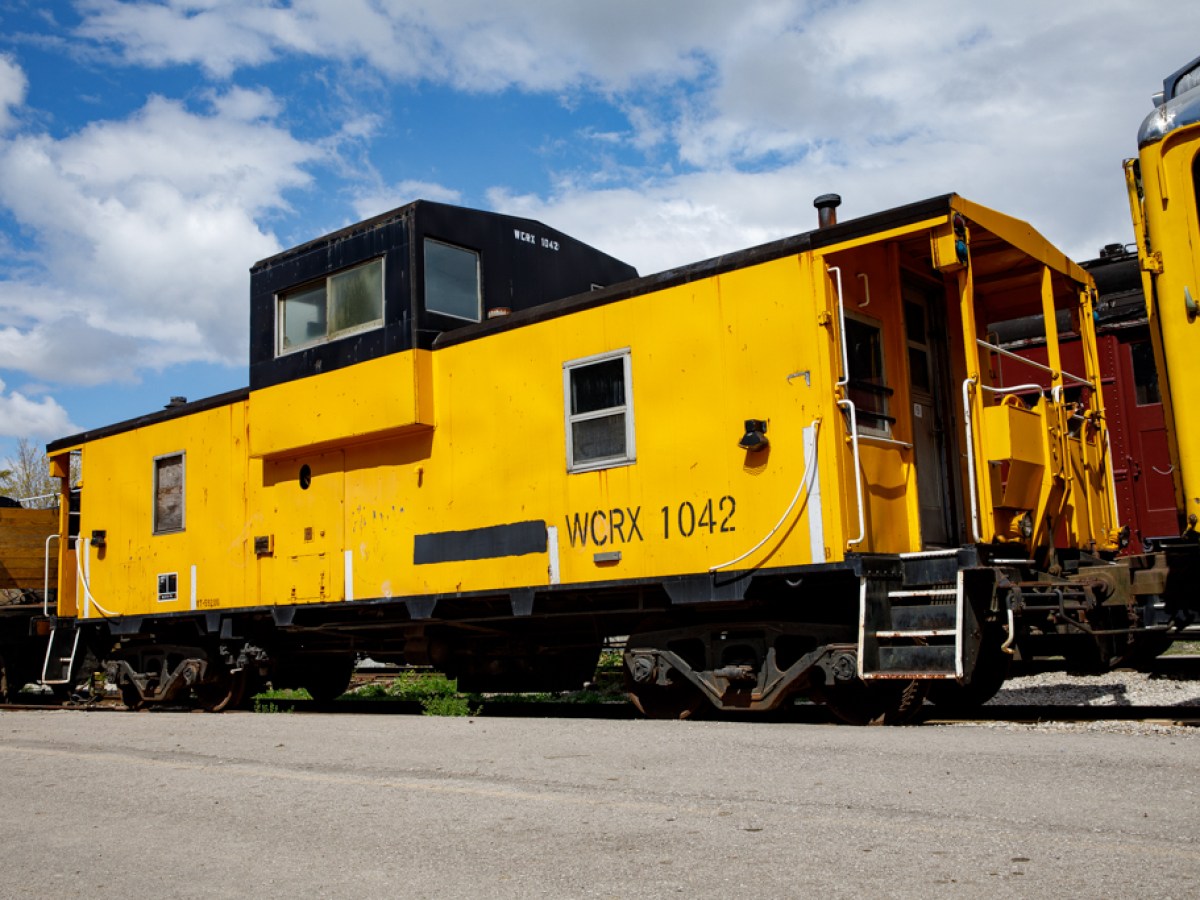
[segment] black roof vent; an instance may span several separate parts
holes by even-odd
[[[818,222],[819,228],[826,228],[837,224],[836,208],[841,204],[841,195],[831,193],[820,195],[814,199],[813,204],[818,211]]]

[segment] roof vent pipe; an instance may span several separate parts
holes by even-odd
[[[819,228],[826,228],[837,224],[836,208],[842,203],[840,195],[830,193],[817,196],[813,202],[814,207],[818,210],[818,222]]]

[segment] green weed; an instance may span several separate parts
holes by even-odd
[[[456,694],[431,696],[421,702],[424,715],[433,716],[478,716],[482,709],[482,704],[471,706],[471,696]]]
[[[294,708],[290,707],[285,704],[281,704],[257,697],[254,700],[253,711],[256,713],[290,713],[294,712]]]

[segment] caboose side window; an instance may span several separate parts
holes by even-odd
[[[278,329],[277,352],[281,354],[336,338],[351,333],[381,326],[383,322],[383,259],[376,259],[279,295],[277,309]]]
[[[563,368],[566,417],[566,439],[568,471],[579,472],[624,465],[635,461],[631,382],[630,351],[625,350],[565,363]]]
[[[154,511],[153,534],[161,534],[183,531],[185,526],[185,453],[181,452],[161,456],[154,459]]]
[[[477,322],[481,320],[482,299],[480,285],[480,256],[475,251],[427,238],[424,242],[425,286],[425,305],[427,311],[454,318]]]
[[[892,419],[888,414],[888,400],[893,390],[887,386],[883,352],[883,339],[881,327],[863,320],[847,316],[845,326],[849,372],[848,397],[855,405],[858,425],[864,432],[886,436],[890,434]]]

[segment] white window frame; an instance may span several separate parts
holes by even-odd
[[[186,451],[182,450],[159,455],[153,458],[152,467],[153,492],[152,497],[152,534],[157,535],[176,534],[186,530],[186,492],[187,474]],[[180,482],[180,502],[181,510],[179,526],[166,528],[159,526],[159,462],[179,457],[181,471]]]
[[[569,361],[563,363],[563,390],[567,469],[569,473],[593,471],[630,465],[636,462],[636,452],[633,403],[631,350],[628,347]],[[574,370],[609,361],[620,358],[623,362],[625,404],[572,415],[571,408],[571,375]],[[575,423],[609,416],[622,411],[625,416],[625,448],[622,454],[577,462],[574,457],[573,427]]]
[[[380,256],[351,265],[307,282],[291,286],[275,294],[275,358],[282,357],[349,336],[382,328],[386,320],[386,288],[387,282],[386,257]],[[372,264],[379,264],[381,292],[380,303],[381,316],[377,319],[334,332],[327,331],[330,318],[329,306],[331,293],[329,283],[332,278]],[[326,331],[323,336],[284,348],[285,324],[282,311],[287,296],[307,287],[313,287],[319,284],[324,286]]]

